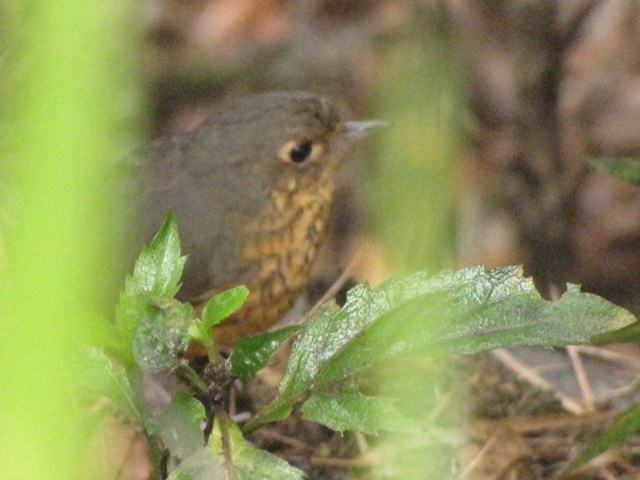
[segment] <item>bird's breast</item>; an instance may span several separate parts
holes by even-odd
[[[333,194],[333,185],[321,184],[312,189],[299,190],[291,185],[272,191],[270,201],[264,206],[264,211],[243,228],[244,234],[240,245],[241,255],[253,266],[247,283],[251,293],[241,312],[233,318],[218,327],[217,338],[223,344],[230,344],[236,337],[264,330],[277,322],[292,305],[306,284],[311,266],[316,256],[328,220]]]

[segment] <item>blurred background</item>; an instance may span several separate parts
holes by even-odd
[[[391,126],[365,142],[344,166],[330,234],[316,268],[317,296],[347,267],[353,280],[377,283],[392,274],[420,270],[435,271],[475,264],[494,266],[523,263],[545,297],[557,298],[569,281],[640,313],[640,189],[591,167],[589,158],[607,163],[640,155],[640,4],[635,0],[365,0],[229,0],[185,2],[168,0],[145,2],[143,70],[152,111],[153,136],[192,128],[225,98],[256,91],[303,89],[334,95],[347,103],[356,118],[381,118]],[[401,390],[429,412],[444,402],[450,415],[464,415],[465,408],[482,418],[513,419],[506,428],[474,426],[471,439],[456,455],[474,466],[460,472],[466,478],[548,478],[595,426],[580,423],[549,427],[529,416],[563,412],[562,402],[572,398],[588,407],[572,413],[584,413],[638,375],[635,349],[617,350],[617,366],[584,358],[590,384],[576,381],[575,367],[564,353],[524,350],[512,351],[496,362],[493,356],[481,356],[469,373],[471,393],[462,409],[451,405],[451,395],[460,385],[439,371],[440,384],[415,387],[414,378],[434,378],[434,370],[411,369]],[[414,472],[404,471],[398,478],[425,478],[415,471],[446,473],[450,456],[421,457],[422,453],[395,463],[417,466]],[[613,461],[583,473],[584,478],[610,478],[638,474],[634,467]],[[544,379],[533,387],[517,378],[525,371],[539,372]],[[395,439],[396,452],[407,452],[408,440]],[[315,474],[323,478],[336,470],[315,466]],[[518,418],[529,418],[528,428],[518,427]],[[439,438],[434,444],[460,444]]]
[[[149,96],[153,136],[191,129],[225,98],[258,91],[305,89],[335,96],[349,105],[355,119],[380,118],[391,126],[367,140],[344,165],[330,233],[315,271],[316,287],[308,290],[312,302],[346,269],[354,281],[376,284],[392,274],[484,264],[490,267],[523,263],[545,298],[558,298],[569,281],[640,313],[640,189],[600,171],[620,159],[640,156],[640,3],[635,0],[278,0],[154,1],[144,3],[144,53],[141,67]],[[590,352],[582,362],[563,353],[522,349],[472,359],[468,382],[430,368],[410,370],[401,391],[430,413],[447,405],[445,418],[470,411],[481,418],[516,420],[505,427],[475,425],[465,446],[437,436],[434,446],[457,445],[457,456],[472,466],[460,472],[461,478],[548,478],[575,448],[602,426],[570,421],[551,427],[530,417],[566,411],[566,404],[579,405],[571,414],[586,413],[638,376],[636,349],[628,348],[612,352],[614,363],[595,360],[605,354]],[[451,470],[451,455],[423,456],[420,450],[394,465],[414,465],[415,471],[396,470],[397,478],[430,478]],[[613,461],[587,471],[582,478],[611,478],[639,473],[633,465]],[[463,407],[450,403],[461,382],[472,390]],[[405,455],[412,440],[394,438],[390,444]],[[316,478],[332,477],[335,469],[315,465]],[[415,378],[439,380],[417,388]],[[589,381],[578,381],[576,362]],[[528,428],[517,423],[520,417],[529,419]],[[301,435],[297,427],[289,427],[288,434]],[[590,165],[591,159],[600,162],[600,170]]]
[[[637,189],[588,167],[585,157],[630,157],[640,153],[640,35],[636,0],[495,1],[450,0],[432,1],[267,0],[157,1],[144,2],[144,52],[141,69],[148,88],[154,136],[189,129],[203,120],[221,99],[255,91],[305,89],[334,95],[349,104],[355,118],[382,118],[392,126],[362,147],[345,166],[330,243],[325,250],[325,267],[348,264],[357,251],[367,259],[358,263],[356,279],[376,282],[392,271],[434,269],[480,263],[491,266],[523,262],[547,296],[569,280],[635,310],[640,286],[640,199]]]
[[[389,122],[390,127],[366,140],[343,166],[328,239],[324,245],[308,295],[313,302],[346,268],[353,281],[376,284],[392,274],[421,270],[436,271],[476,264],[493,266],[523,263],[546,298],[557,298],[569,281],[640,314],[640,189],[595,169],[587,160],[596,160],[605,168],[619,159],[640,156],[640,2],[634,0],[237,0],[145,0],[138,3],[115,2],[112,10],[85,12],[102,30],[94,45],[105,45],[79,66],[90,82],[93,67],[118,62],[120,70],[102,76],[112,94],[101,98],[96,111],[109,110],[115,123],[91,123],[99,131],[109,130],[117,140],[93,152],[104,157],[120,157],[133,148],[144,123],[147,139],[195,128],[227,98],[270,90],[309,90],[338,97],[350,108],[354,119],[378,118]],[[549,435],[559,443],[537,444],[542,426],[532,423],[499,431],[474,430],[474,440],[458,453],[475,466],[460,478],[544,478],[567,455],[578,435],[565,424]],[[558,409],[557,396],[532,391],[491,364],[471,380],[477,412],[492,419]],[[126,478],[143,478],[147,474],[142,443],[122,442]],[[42,58],[65,58],[66,49],[82,49],[87,37],[80,35],[43,54]],[[640,374],[638,351],[615,352],[630,371],[622,381]],[[316,466],[325,478],[342,478],[343,465]],[[588,472],[583,478],[616,478],[617,466]],[[43,61],[38,82],[48,77],[49,65]],[[141,122],[140,104],[147,104],[148,117]],[[63,130],[51,145],[67,142]],[[0,227],[11,218],[0,209]],[[23,132],[16,137],[28,145],[30,137]],[[117,28],[99,20],[117,18]],[[13,62],[12,55],[2,54],[0,62]],[[37,119],[43,110],[39,107],[28,118]],[[3,261],[3,241],[0,236],[0,268]],[[625,474],[639,473],[629,463]],[[98,244],[94,250],[101,253],[108,247]],[[585,391],[574,386],[567,395]],[[35,36],[41,47],[49,40]]]

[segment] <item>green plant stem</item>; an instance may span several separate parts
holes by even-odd
[[[229,429],[228,425],[229,419],[226,411],[222,408],[216,408],[215,413],[218,417],[220,423],[221,445],[224,460],[225,470],[225,478],[229,478],[231,480],[236,480],[231,453],[231,447],[229,437]]]
[[[164,454],[162,449],[158,443],[156,437],[145,431],[145,436],[149,450],[149,455],[152,463],[153,471],[153,478],[156,480],[165,480],[166,476],[163,459],[164,458]]]
[[[213,366],[217,365],[218,359],[218,351],[213,340],[211,339],[205,346],[205,347],[209,361],[209,363]]]
[[[176,368],[176,372],[193,385],[199,392],[203,394],[208,395],[208,389],[206,384],[199,376],[194,370],[186,365],[181,364]]]

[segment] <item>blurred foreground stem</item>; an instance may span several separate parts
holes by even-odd
[[[82,449],[88,441],[75,427],[85,413],[76,408],[74,363],[78,348],[94,334],[91,320],[96,318],[108,281],[100,272],[106,272],[115,252],[109,250],[111,225],[106,219],[118,213],[107,209],[106,169],[122,147],[122,131],[135,131],[131,119],[136,117],[135,87],[136,83],[131,66],[131,44],[135,42],[127,2],[67,2],[60,0],[25,1],[17,0],[5,2],[0,8],[4,38],[0,47],[2,103],[0,110],[0,171],[0,207],[7,222],[0,222],[0,235],[6,244],[6,258],[0,264],[1,314],[0,381],[3,396],[0,402],[0,469],[3,479],[49,479],[100,478],[95,472],[87,477],[86,453]]]

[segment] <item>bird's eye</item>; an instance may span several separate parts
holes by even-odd
[[[278,155],[283,162],[290,164],[302,165],[315,159],[323,152],[324,148],[323,142],[304,139],[302,140],[297,139],[288,141],[280,148]]]
[[[302,165],[308,162],[310,162],[318,158],[324,150],[324,143],[321,141],[305,140],[290,140],[284,144],[278,153],[278,157],[284,162],[290,164]]]
[[[292,162],[296,163],[300,163],[306,160],[310,155],[313,149],[313,144],[309,141],[303,141],[305,142],[296,143],[292,145],[288,153],[289,158]]]

